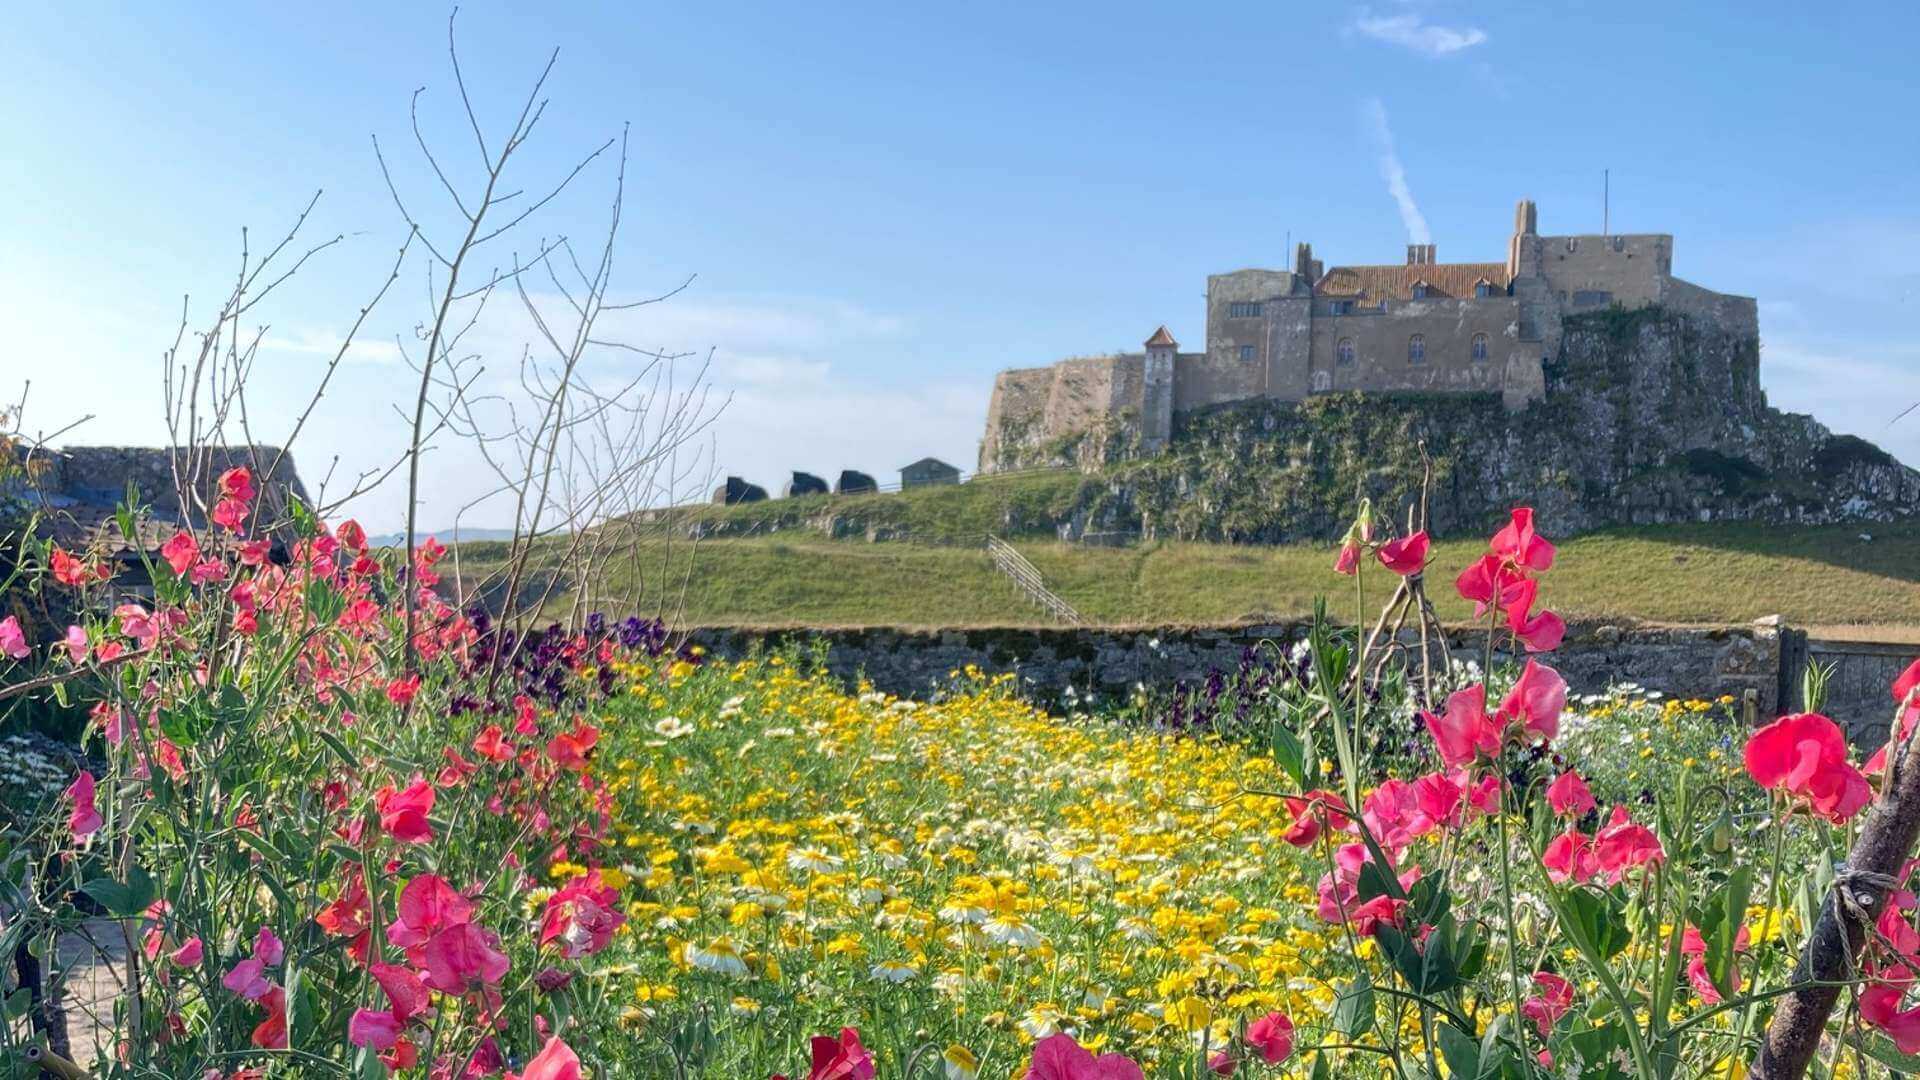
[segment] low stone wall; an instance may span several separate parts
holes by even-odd
[[[1097,629],[1073,628],[940,630],[921,631],[883,628],[783,631],[707,628],[694,631],[691,639],[719,657],[735,658],[790,642],[827,649],[828,667],[842,678],[866,677],[880,690],[902,695],[922,695],[946,683],[951,672],[973,664],[990,673],[1015,672],[1038,696],[1051,698],[1070,687],[1105,698],[1128,693],[1137,682],[1162,687],[1179,680],[1202,680],[1211,669],[1232,670],[1245,650],[1268,640],[1288,645],[1306,635],[1305,624],[1270,624],[1227,628]],[[1764,622],[1748,626],[1712,628],[1586,626],[1573,628],[1551,659],[1576,693],[1601,691],[1610,683],[1629,680],[1670,695],[1744,697],[1751,689],[1760,716],[1772,717],[1783,700],[1781,630],[1776,624]],[[1473,632],[1455,632],[1449,643],[1462,658],[1479,658],[1484,638]]]

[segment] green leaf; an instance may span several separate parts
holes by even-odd
[[[301,539],[308,539],[318,534],[320,526],[318,520],[311,510],[299,498],[288,498],[288,508],[296,534]]]
[[[1866,1038],[1852,1037],[1847,1042],[1856,1049],[1898,1073],[1905,1074],[1920,1073],[1920,1055],[1903,1054],[1889,1039],[1879,1035],[1872,1035]]]
[[[1632,941],[1632,933],[1627,924],[1622,906],[1612,894],[1581,888],[1567,892],[1565,909],[1567,916],[1563,928],[1584,951],[1588,951],[1602,959],[1610,959]]]
[[[345,765],[357,768],[359,764],[358,759],[353,756],[344,743],[336,734],[323,728],[316,728],[311,729]]]
[[[82,884],[81,890],[94,900],[112,916],[127,918],[141,915],[155,898],[155,888],[152,879],[142,868],[134,866],[125,884],[107,876],[96,878]]]
[[[1437,1043],[1453,1077],[1458,1078],[1475,1078],[1481,1074],[1480,1043],[1469,1035],[1461,1032],[1445,1021],[1437,1023]]]
[[[346,604],[344,597],[325,580],[316,579],[309,582],[305,591],[306,607],[318,623],[329,625],[336,621],[345,608]]]
[[[1338,991],[1332,1017],[1335,1029],[1353,1041],[1371,1031],[1376,1021],[1375,995],[1369,976],[1363,972]]]
[[[1326,1051],[1319,1051],[1315,1056],[1311,1074],[1311,1080],[1331,1080],[1331,1073],[1328,1058]]]
[[[1304,790],[1310,783],[1305,768],[1305,748],[1299,737],[1281,721],[1277,720],[1271,726],[1272,746],[1272,755],[1277,763],[1298,789]]]

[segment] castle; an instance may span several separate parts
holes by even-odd
[[[1065,360],[1047,367],[1003,371],[995,379],[979,460],[983,473],[1034,463],[1067,438],[1103,429],[1130,432],[1144,454],[1163,450],[1172,434],[1173,413],[1257,397],[1289,402],[1338,391],[1498,393],[1509,410],[1519,410],[1548,393],[1544,365],[1559,351],[1562,319],[1583,312],[1659,305],[1743,338],[1758,338],[1757,309],[1753,298],[1720,294],[1672,276],[1673,236],[1665,234],[1540,235],[1534,202],[1519,201],[1504,263],[1439,263],[1433,244],[1409,244],[1404,265],[1323,266],[1307,243],[1297,245],[1292,270],[1245,269],[1208,277],[1206,350],[1184,353],[1163,325],[1145,342],[1143,352]]]

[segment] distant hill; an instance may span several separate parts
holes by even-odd
[[[461,542],[469,542],[495,540],[510,540],[514,535],[514,529],[463,527],[457,530],[457,539]],[[372,547],[402,547],[406,541],[403,533],[395,532],[370,536],[368,542]],[[416,531],[416,544],[432,536],[443,543],[453,543],[456,539],[456,529],[449,528],[440,530],[423,529]]]

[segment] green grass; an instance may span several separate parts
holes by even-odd
[[[820,523],[829,518],[838,519],[842,533],[863,538],[868,528],[883,528],[922,543],[980,545],[988,533],[1004,536],[1051,535],[1053,522],[1069,513],[1083,484],[1095,482],[1078,473],[1064,470],[984,477],[965,483],[859,495],[813,495],[729,506],[700,506],[673,510],[678,520],[718,527],[731,536],[800,530],[825,535]]]
[[[1881,628],[1920,625],[1920,526],[1865,526],[1875,539],[1860,541],[1863,526],[1795,528],[1738,524],[1615,528],[1565,540],[1545,589],[1548,604],[1569,618],[1692,623],[1738,623],[1777,613],[1796,626],[1879,624]],[[787,537],[712,540],[678,545],[658,576],[645,581],[615,569],[599,591],[606,597],[659,596],[658,580],[686,583],[678,620],[699,625],[808,626],[883,625],[934,627],[1046,624],[1046,620],[975,546],[833,541],[805,532]],[[1316,595],[1330,594],[1337,614],[1351,613],[1352,581],[1331,573],[1332,548],[1325,546],[1261,547],[1182,543],[1116,549],[1030,541],[1019,545],[1055,590],[1092,622],[1118,625],[1213,624],[1296,617],[1309,613]],[[1435,543],[1432,594],[1444,617],[1454,621],[1471,614],[1450,585],[1454,574],[1483,550],[1483,541],[1461,539]],[[1370,608],[1384,599],[1387,576],[1378,570],[1369,577]],[[471,544],[469,560],[487,550]]]

